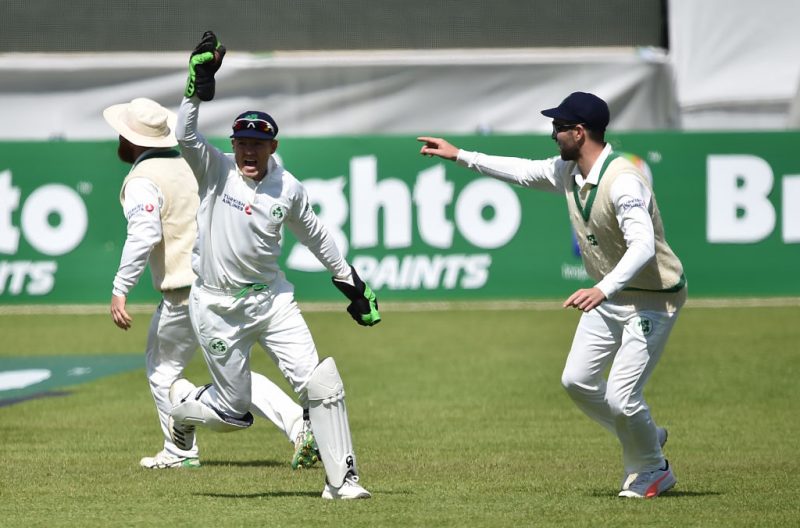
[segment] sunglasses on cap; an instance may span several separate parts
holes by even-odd
[[[236,132],[244,130],[253,130],[269,134],[274,132],[272,126],[267,120],[260,119],[239,118],[233,124],[233,131]]]

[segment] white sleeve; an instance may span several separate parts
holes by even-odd
[[[627,248],[626,252],[617,264],[596,286],[609,298],[623,288],[655,255],[655,239],[652,221],[649,211],[652,195],[650,191],[638,177],[632,174],[621,174],[614,183],[610,191],[610,195],[615,207],[617,220],[624,237]]]
[[[351,275],[350,268],[335,243],[330,233],[314,212],[307,195],[305,188],[301,185],[292,208],[288,215],[286,224],[289,229],[301,243],[305,245],[328,270],[334,276],[341,279],[348,279]]]
[[[218,149],[210,144],[203,135],[198,132],[199,101],[196,97],[188,98],[184,97],[178,112],[175,134],[183,157],[188,163],[198,182],[200,194],[204,195],[208,189],[217,183],[214,178],[227,175],[227,170],[222,170],[218,168],[227,164],[227,157]]]
[[[145,268],[151,251],[162,240],[162,230],[160,214],[160,209],[163,204],[163,196],[157,186],[152,182],[144,178],[132,178],[125,186],[123,190],[124,198],[123,210],[127,219],[127,237],[123,248],[119,267],[113,282],[113,295],[126,296],[139,280]]]
[[[552,192],[559,192],[562,188],[561,179],[556,176],[556,169],[559,158],[555,157],[544,160],[534,160],[512,157],[492,156],[476,152],[462,150],[458,153],[456,162],[460,165],[478,172],[483,175],[492,177],[505,182],[525,187],[529,187]]]

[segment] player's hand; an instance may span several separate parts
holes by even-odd
[[[131,327],[132,321],[132,317],[126,312],[126,297],[122,296],[112,295],[110,310],[113,321],[119,328],[127,331]]]
[[[347,306],[347,311],[358,324],[364,326],[373,326],[381,321],[381,317],[378,308],[378,302],[376,296],[369,286],[360,279],[354,268],[351,267],[352,285],[350,282],[333,277],[331,282],[352,302]]]
[[[606,295],[599,289],[595,287],[587,289],[580,289],[575,292],[563,303],[563,307],[566,308],[572,307],[583,311],[584,312],[588,312],[598,306],[606,300]]]
[[[450,160],[456,160],[459,150],[459,149],[442,138],[428,137],[417,137],[417,140],[426,144],[420,150],[421,155],[442,157],[442,158]]]
[[[201,41],[192,52],[189,63],[189,74],[184,95],[188,97],[196,96],[203,101],[209,101],[213,99],[215,94],[215,74],[222,64],[226,49],[212,31],[205,31]]]

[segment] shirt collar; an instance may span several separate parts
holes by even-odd
[[[607,157],[611,154],[612,150],[610,143],[607,143],[599,156],[593,165],[588,175],[585,179],[581,174],[576,162],[572,172],[575,181],[579,188],[583,188],[587,184],[597,185],[600,178],[600,172]]]
[[[159,157],[159,155],[168,154],[172,155],[173,151],[177,157],[179,154],[174,148],[170,147],[155,147],[147,150],[143,152],[137,157],[133,164],[135,166],[142,161],[148,158],[153,157]]]

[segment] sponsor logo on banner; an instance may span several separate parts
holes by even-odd
[[[490,250],[500,248],[512,240],[519,230],[521,219],[521,203],[509,184],[487,178],[471,180],[457,193],[453,182],[447,180],[445,166],[442,162],[420,172],[411,183],[397,178],[378,178],[376,156],[361,156],[350,159],[349,196],[344,193],[345,177],[340,177],[327,180],[307,179],[303,182],[322,222],[327,226],[337,245],[345,255],[352,250],[358,254],[350,260],[363,279],[376,289],[388,288],[394,290],[475,289],[485,286],[490,276],[492,261]],[[295,243],[287,259],[288,268],[303,271],[323,271],[322,264],[303,246]],[[453,251],[456,234],[470,245],[470,251]],[[343,229],[349,219],[350,231],[347,235]],[[382,255],[371,254],[371,250],[378,250]]]
[[[67,186],[54,183],[43,185],[35,189],[27,196],[23,196],[19,188],[14,186],[11,170],[1,170],[0,175],[0,295],[18,296],[22,295],[43,296],[53,291],[58,264],[54,258],[13,260],[23,240],[37,252],[47,257],[57,257],[71,252],[83,241],[88,225],[88,213],[83,200],[78,192]],[[19,221],[16,226],[11,215],[20,210]],[[4,254],[13,258],[3,258]]]

